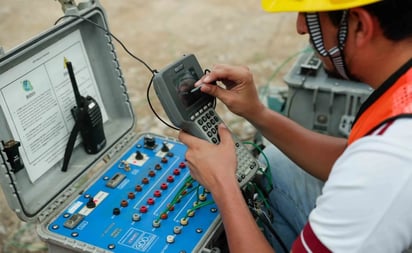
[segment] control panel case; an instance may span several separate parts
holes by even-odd
[[[88,6],[66,8],[66,17],[52,28],[0,56],[0,150],[0,183],[9,205],[21,220],[37,224],[37,233],[48,244],[49,252],[157,252],[220,252],[219,246],[224,244],[221,237],[223,229],[219,213],[210,193],[191,178],[184,157],[187,148],[175,139],[151,133],[135,133],[134,129],[136,120],[111,38],[105,30],[108,26],[104,10],[98,1],[90,1]],[[81,94],[93,96],[102,109],[103,125],[107,143],[104,148],[94,155],[86,152],[79,137],[76,143],[66,172],[62,170],[63,154],[71,129],[74,124],[70,110],[75,103],[69,78],[64,67],[64,57],[72,62]]]

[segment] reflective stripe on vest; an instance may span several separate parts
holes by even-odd
[[[405,116],[412,117],[412,67],[407,72],[400,77],[382,96],[367,108],[360,116],[353,126],[348,139],[348,145],[349,145],[358,139],[369,134],[383,124],[393,119]]]

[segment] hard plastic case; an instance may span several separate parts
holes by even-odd
[[[284,80],[288,87],[286,103],[283,113],[303,126],[309,129],[333,136],[348,137],[352,124],[361,105],[365,101],[372,91],[370,87],[363,83],[359,82],[350,81],[329,76],[325,71],[319,58],[310,50],[306,50],[299,57],[287,74],[285,75]]]
[[[215,245],[222,232],[220,217],[212,202],[205,208],[191,208],[176,200],[175,204],[183,211],[196,210],[198,218],[188,223],[197,227],[185,235],[170,231],[174,223],[184,231],[193,228],[180,226],[177,221],[160,221],[167,225],[160,228],[128,219],[120,222],[119,212],[151,216],[145,219],[156,222],[155,209],[147,203],[145,213],[141,212],[143,204],[136,205],[133,201],[162,200],[163,205],[175,195],[178,190],[184,189],[189,174],[188,169],[174,169],[171,176],[168,170],[178,165],[167,165],[167,160],[184,163],[185,147],[175,139],[150,133],[135,134],[134,129],[136,120],[111,38],[106,31],[108,25],[104,10],[98,1],[93,0],[77,6],[66,5],[65,18],[55,26],[0,56],[0,86],[1,90],[0,117],[1,160],[0,183],[9,205],[21,220],[37,224],[37,231],[41,239],[47,242],[50,252],[130,252],[176,252],[178,246],[181,252],[193,251],[200,252],[220,252]],[[103,150],[96,154],[87,154],[80,143],[74,149],[67,172],[61,172],[62,154],[70,128],[70,106],[74,104],[70,84],[65,73],[63,61],[64,56],[72,60],[80,83],[89,82],[83,92],[94,91],[98,101],[104,109],[104,129],[107,143]],[[153,179],[158,178],[155,184],[169,185],[169,189],[157,190],[147,188],[144,196],[135,191],[134,181],[147,178],[146,169]],[[11,159],[5,151],[5,143],[8,139],[18,141],[21,158],[25,167],[21,169],[13,168]],[[78,226],[67,235],[58,231],[64,222],[58,223],[62,219],[70,219],[81,209],[87,209],[89,216],[79,221]],[[154,176],[151,168],[158,166],[157,159],[166,169]],[[119,175],[126,177],[110,190],[107,181],[117,180]],[[98,206],[88,210],[86,206],[92,190],[91,198]],[[152,190],[169,196],[147,198]],[[136,194],[136,199],[117,197],[119,202],[113,200],[114,196]],[[96,236],[84,228],[95,224]],[[85,231],[89,233],[85,241],[78,235]],[[58,120],[56,115],[62,115],[62,125],[54,123]],[[144,162],[137,158],[140,148]],[[19,124],[10,121],[11,118],[21,120]],[[22,91],[22,96],[15,94],[21,87]],[[128,163],[139,163],[137,169]],[[121,240],[124,247],[116,247]],[[125,207],[125,201],[134,207]],[[60,127],[67,130],[61,135]],[[36,139],[28,135],[37,133]],[[56,85],[55,80],[65,80]],[[36,97],[38,102],[29,102]],[[34,171],[29,172],[29,164]],[[57,114],[50,114],[55,109]],[[30,144],[23,141],[30,139]],[[197,191],[203,190],[198,186]],[[50,141],[57,143],[50,145]],[[37,124],[40,118],[42,123]],[[105,220],[110,220],[106,225]]]

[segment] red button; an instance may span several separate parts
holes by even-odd
[[[146,213],[148,210],[149,209],[145,206],[141,206],[139,210],[141,213]]]
[[[168,187],[168,185],[166,183],[162,183],[160,187],[162,190],[166,190]]]
[[[155,201],[153,198],[149,198],[147,201],[147,204],[152,205],[156,202]]]
[[[154,196],[156,197],[160,197],[161,195],[161,191],[157,190],[154,192]]]

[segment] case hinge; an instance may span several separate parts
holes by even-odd
[[[86,8],[90,8],[90,7],[98,2],[98,0],[86,0],[80,1],[77,5],[75,1],[76,0],[58,0],[60,3],[61,4],[63,13],[68,14],[74,14],[71,12],[78,12],[78,11]]]
[[[77,8],[76,4],[74,0],[58,0],[60,3],[61,4],[63,13],[66,13],[67,9],[76,8]]]
[[[69,187],[71,188],[68,188],[51,203],[40,213],[38,217],[38,221],[41,223],[48,217],[51,215],[55,215],[56,211],[62,208],[63,204],[65,204],[68,199],[72,197],[75,193],[77,189],[73,187]]]

